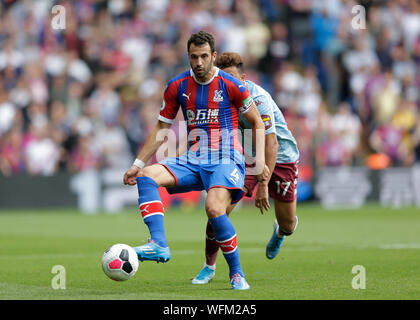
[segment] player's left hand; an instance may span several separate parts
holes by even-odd
[[[257,190],[255,198],[255,206],[260,209],[261,214],[264,214],[264,210],[268,211],[270,209],[270,205],[268,197],[268,184],[266,183],[258,183]]]
[[[256,176],[258,182],[268,182],[268,179],[270,174],[270,170],[267,165],[264,165],[263,172]]]

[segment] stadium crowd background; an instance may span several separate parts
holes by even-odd
[[[162,102],[162,93],[169,79],[188,67],[186,44],[191,33],[204,29],[214,34],[218,52],[233,51],[240,53],[245,59],[248,78],[260,84],[272,94],[286,118],[289,128],[297,139],[300,152],[301,178],[311,178],[313,168],[328,166],[366,165],[372,168],[391,166],[411,166],[420,160],[420,3],[415,0],[363,1],[341,0],[211,0],[207,1],[179,0],[131,0],[25,1],[2,0],[0,9],[0,174],[7,176],[22,173],[49,176],[61,171],[78,172],[94,168],[114,167],[126,169],[130,165],[156,119]],[[51,8],[55,3],[66,7],[66,29],[57,31],[51,27]],[[361,3],[366,9],[366,29],[352,29],[352,7]]]

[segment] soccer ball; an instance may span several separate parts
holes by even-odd
[[[107,276],[113,280],[118,281],[123,281],[127,280],[133,276],[137,272],[139,263],[137,255],[133,248],[125,244],[115,244],[108,248],[104,253],[102,259],[102,267],[104,272]]]

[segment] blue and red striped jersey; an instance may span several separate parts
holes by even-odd
[[[180,106],[187,124],[188,136],[188,146],[191,151],[200,147],[201,151],[208,148],[209,152],[220,151],[228,151],[231,153],[236,150],[243,154],[241,143],[238,138],[238,124],[239,112],[246,113],[252,105],[253,101],[248,89],[237,79],[216,67],[216,72],[212,79],[205,83],[201,83],[197,81],[193,72],[191,69],[184,72],[170,80],[164,92],[164,98],[158,120],[168,123],[173,123]]]

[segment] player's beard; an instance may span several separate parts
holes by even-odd
[[[193,71],[198,81],[199,80],[200,82],[204,82],[210,79],[206,79],[206,78],[212,69],[214,61],[214,60],[212,57],[211,60],[208,65],[207,67],[203,68],[203,69],[199,74],[196,67],[195,69],[194,67]]]

